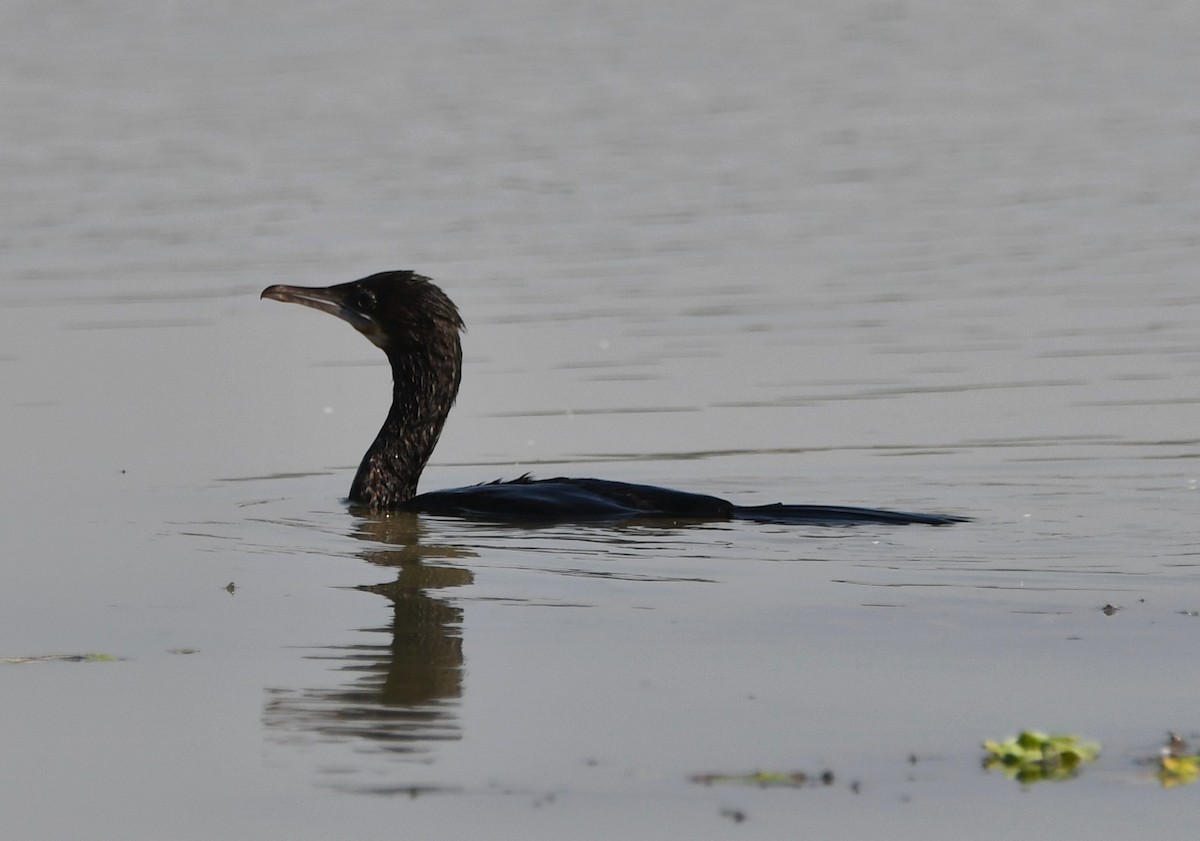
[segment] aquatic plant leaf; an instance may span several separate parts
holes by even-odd
[[[1200,779],[1200,755],[1183,756],[1163,755],[1160,759],[1160,767],[1157,776],[1163,788],[1171,788],[1191,784]]]
[[[988,769],[999,768],[1005,776],[1024,784],[1046,780],[1065,780],[1076,775],[1081,765],[1095,760],[1099,756],[1100,744],[1092,742],[1084,742],[1079,736],[1062,734],[1051,735],[1038,731],[1027,730],[1003,741],[986,741],[982,744],[986,752],[984,767]]]

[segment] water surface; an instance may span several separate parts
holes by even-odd
[[[0,825],[11,838],[394,838],[397,831],[457,838],[661,838],[885,835],[894,838],[1010,837],[1015,820],[1066,838],[1173,833],[1192,818],[1193,788],[1161,792],[1145,765],[1169,730],[1200,734],[1192,659],[1199,631],[1196,409],[1200,386],[1196,20],[1187,8],[860,2],[803,10],[793,4],[517,4],[95,3],[2,6],[0,364],[4,522],[0,657],[100,652],[120,660],[2,665],[7,732],[0,780]],[[413,268],[439,279],[468,321],[464,388],[423,485],[435,488],[533,472],[650,481],[756,503],[819,502],[945,511],[977,518],[956,528],[789,528],[741,523],[521,529],[413,517],[357,518],[342,503],[356,464],[387,409],[389,371],[375,349],[333,318],[256,300],[268,283],[335,283],[387,268]],[[1104,743],[1102,763],[1070,783],[1022,789],[979,768],[979,742],[1028,727],[1083,733]],[[785,791],[692,783],[693,774],[832,770],[833,783]]]

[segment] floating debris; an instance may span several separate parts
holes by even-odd
[[[788,787],[795,788],[820,785],[832,785],[835,777],[830,770],[815,776],[800,771],[788,772],[777,772],[759,771],[747,774],[727,774],[713,773],[692,775],[689,779],[693,782],[705,785],[725,784],[748,785],[766,788],[773,787]]]
[[[115,662],[125,659],[111,655],[99,653],[86,653],[84,654],[62,654],[21,657],[12,657],[0,658],[0,663],[7,664],[20,664],[54,662]]]
[[[1177,733],[1169,733],[1168,744],[1162,748],[1158,761],[1159,766],[1157,776],[1163,788],[1167,789],[1191,784],[1200,779],[1200,755],[1190,754],[1188,744]]]
[[[1160,758],[1160,766],[1157,776],[1163,788],[1172,788],[1185,785],[1189,785],[1200,779],[1200,756],[1195,755],[1178,757],[1165,755]]]
[[[1061,781],[1075,777],[1083,764],[1096,760],[1100,752],[1100,744],[1092,742],[1084,742],[1076,735],[1051,735],[1036,731],[1025,731],[1002,742],[986,741],[982,745],[987,752],[982,765],[989,770],[998,768],[1009,778],[1024,784],[1046,781]]]
[[[729,819],[735,823],[742,823],[748,818],[745,812],[739,809],[727,808],[723,808],[719,811],[721,816]]]

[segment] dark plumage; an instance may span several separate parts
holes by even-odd
[[[390,271],[349,283],[320,288],[275,285],[264,290],[261,297],[296,303],[336,315],[352,325],[386,353],[393,372],[393,402],[385,422],[364,457],[351,486],[349,499],[373,511],[408,511],[481,520],[511,522],[620,521],[645,518],[702,521],[737,519],[765,522],[833,524],[874,523],[942,525],[965,521],[962,517],[834,506],[792,505],[737,506],[720,498],[645,485],[586,478],[517,479],[417,495],[418,480],[437,442],[460,385],[462,360],[460,332],[465,328],[457,309],[444,292],[427,278],[410,271]]]

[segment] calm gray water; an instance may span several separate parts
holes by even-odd
[[[1007,838],[1024,825],[1056,838],[1179,836],[1194,820],[1197,787],[1162,791],[1147,765],[1170,729],[1200,741],[1194,656],[1200,637],[1197,399],[1200,395],[1200,18],[1189,5],[896,2],[590,3],[23,2],[1,4],[0,269],[1,659],[100,652],[119,661],[0,663],[0,828],[7,839],[618,838],[814,837]],[[390,397],[384,359],[352,330],[325,316],[256,299],[268,283],[337,283],[389,267],[433,275],[458,302],[469,325],[465,388],[424,481],[428,489],[532,472],[649,481],[746,500],[862,504],[970,514],[977,522],[952,528],[564,527],[535,531],[429,519],[352,517],[340,501]],[[980,742],[1024,728],[1081,733],[1104,744],[1103,759],[1077,780],[1027,789],[980,769]],[[780,790],[692,783],[693,774],[832,770],[832,785]]]

